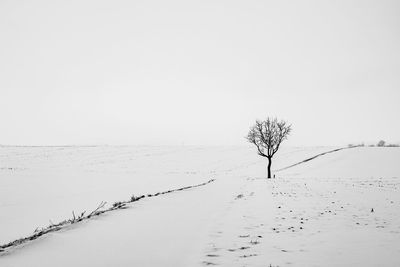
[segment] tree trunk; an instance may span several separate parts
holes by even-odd
[[[271,170],[272,158],[268,157],[268,178],[271,178]]]

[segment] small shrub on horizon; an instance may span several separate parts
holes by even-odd
[[[389,147],[400,147],[400,145],[398,144],[389,144],[385,146]]]
[[[377,145],[379,147],[384,147],[385,145],[385,141],[384,140],[380,140]]]

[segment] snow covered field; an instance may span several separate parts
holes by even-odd
[[[92,210],[103,200],[111,204],[116,201],[128,199],[131,195],[147,194],[203,182],[213,178],[217,179],[214,183],[190,190],[168,194],[131,204],[129,209],[115,211],[56,232],[0,255],[0,266],[208,266],[400,266],[400,149],[369,147],[346,149],[319,157],[311,161],[276,173],[276,179],[266,180],[266,162],[250,147],[158,147],[100,146],[96,147],[0,147],[0,244],[29,234],[37,227],[71,217],[71,211]],[[334,148],[326,147],[307,148],[281,148],[273,164],[273,169],[279,169]]]

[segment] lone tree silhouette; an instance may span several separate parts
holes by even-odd
[[[266,120],[262,121],[257,120],[255,124],[251,127],[249,132],[246,138],[249,142],[254,144],[257,148],[259,155],[268,158],[268,178],[271,178],[271,170],[272,158],[279,148],[283,140],[287,139],[287,138],[291,131],[291,125],[286,122],[282,120],[278,122],[277,118],[272,118],[268,117]]]

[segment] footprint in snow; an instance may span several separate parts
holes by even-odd
[[[207,266],[216,265],[218,265],[216,263],[205,261],[203,261],[203,264]]]
[[[245,258],[257,256],[257,254],[244,254],[246,255],[241,255],[240,258]]]
[[[237,195],[235,199],[237,199],[235,200],[239,199],[243,198],[244,195],[242,194],[238,194],[240,195]]]

